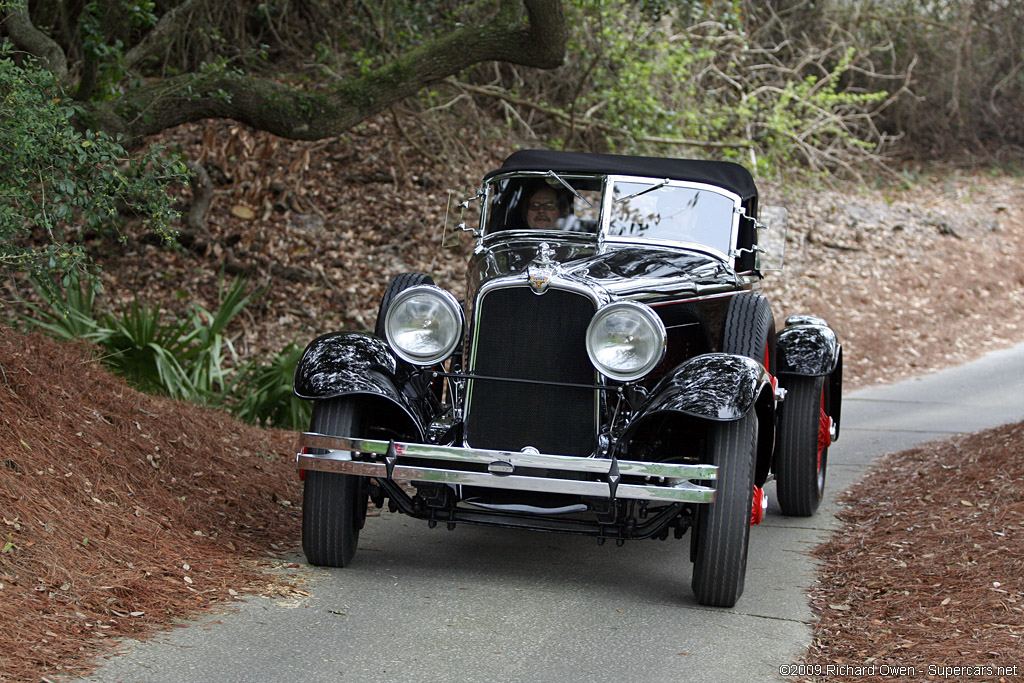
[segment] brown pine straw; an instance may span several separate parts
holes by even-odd
[[[1007,681],[1024,679],[1024,426],[1017,423],[887,456],[843,498],[848,507],[840,515],[844,527],[815,552],[824,562],[819,582],[812,592],[812,604],[820,619],[815,628],[812,646],[804,662],[815,675],[803,679],[818,681],[904,681],[935,680]]]
[[[84,344],[61,344],[38,334],[25,335],[0,327],[0,548],[0,681],[28,681],[88,673],[96,655],[110,651],[116,638],[148,636],[179,618],[272,586],[275,579],[260,568],[273,564],[274,550],[291,548],[298,538],[299,481],[288,457],[295,444],[294,434],[244,426],[223,411],[193,406],[139,393],[99,366],[93,349]]]

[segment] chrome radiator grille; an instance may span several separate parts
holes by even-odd
[[[479,376],[594,385],[596,375],[585,348],[585,331],[596,309],[591,299],[568,291],[552,289],[538,296],[526,287],[493,289],[479,301],[472,372]],[[478,379],[472,381],[467,412],[467,443],[473,447],[518,451],[532,445],[543,453],[584,456],[592,453],[595,447],[597,393],[595,389]]]

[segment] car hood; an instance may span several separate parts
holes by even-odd
[[[501,243],[477,250],[470,264],[469,277],[470,292],[490,280],[520,275],[526,280],[528,270],[545,269],[553,276],[571,280],[607,292],[611,297],[643,300],[694,295],[738,287],[740,283],[733,269],[717,257],[698,251],[675,247],[606,243],[599,247],[594,241],[560,240],[538,236],[518,240],[514,243]]]

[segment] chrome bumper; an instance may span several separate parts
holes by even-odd
[[[296,460],[298,469],[342,473],[383,479],[467,485],[500,489],[543,492],[598,497],[673,502],[710,503],[715,501],[715,490],[689,481],[717,479],[717,467],[712,465],[689,465],[538,454],[337,437],[307,432],[301,434]],[[532,469],[591,475],[603,480],[593,481],[520,473]],[[487,466],[487,472],[446,469],[445,465],[483,464]],[[402,458],[437,461],[438,467],[403,464]],[[620,483],[623,476],[645,477],[645,483]],[[303,452],[307,448],[326,449],[328,453],[315,455]],[[352,459],[352,452],[371,455],[370,459]]]

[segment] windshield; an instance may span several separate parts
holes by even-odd
[[[734,246],[735,200],[729,196],[717,191],[665,180],[643,179],[614,181],[609,215],[608,236],[689,242],[707,246],[725,255],[729,255]]]
[[[599,226],[603,178],[599,176],[580,176],[560,175],[551,173],[497,178],[488,183],[486,197],[485,235],[510,230],[553,230],[596,234]]]

